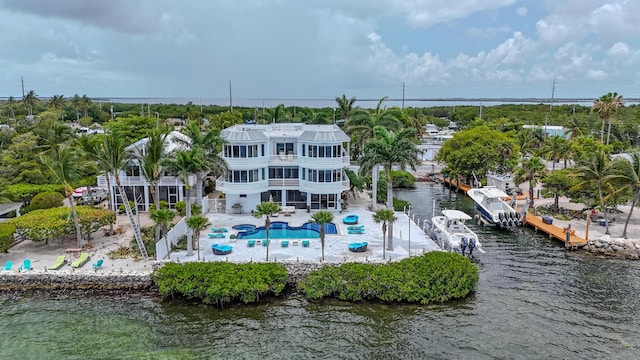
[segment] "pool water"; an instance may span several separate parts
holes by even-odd
[[[318,224],[310,223],[306,223],[299,227],[291,227],[285,222],[273,222],[270,224],[269,239],[290,239],[319,238],[319,232],[320,228]],[[238,239],[262,239],[266,238],[266,234],[265,227],[263,226],[254,229],[240,232],[236,235]],[[337,228],[335,224],[331,223],[332,224],[325,224],[325,234],[337,234]]]

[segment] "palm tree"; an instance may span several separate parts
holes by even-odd
[[[520,149],[521,154],[521,158],[524,158],[528,153],[533,152],[533,150],[538,148],[538,140],[533,129],[523,128],[517,133],[516,138],[516,142]]]
[[[111,131],[102,137],[102,141],[93,147],[89,147],[90,153],[88,154],[90,159],[94,160],[100,169],[107,173],[107,180],[109,172],[113,176],[124,207],[130,219],[131,225],[134,232],[134,236],[140,248],[140,253],[145,254],[146,250],[143,246],[140,230],[133,218],[129,204],[128,197],[121,183],[120,176],[120,172],[125,170],[129,166],[130,162],[133,158],[133,153],[126,147],[124,137],[116,131]]]
[[[362,111],[353,114],[349,126],[345,127],[347,133],[352,136],[355,136],[359,139],[357,143],[360,149],[367,140],[374,137],[373,128],[376,126],[382,126],[390,130],[398,130],[402,125],[400,119],[402,116],[401,112],[397,109],[388,109],[382,105],[387,98],[388,97],[383,97],[378,102],[377,106],[372,112]]]
[[[609,155],[604,149],[600,149],[587,159],[586,159],[578,166],[574,170],[573,176],[577,178],[579,182],[570,189],[572,190],[588,188],[592,186],[596,188],[597,192],[598,200],[601,209],[604,216],[606,228],[605,229],[605,234],[609,234],[609,228],[607,218],[606,218],[604,188],[608,182],[608,175],[612,174],[609,162]]]
[[[318,224],[320,228],[320,236],[322,253],[321,254],[321,261],[324,261],[325,245],[325,224],[331,224],[334,218],[333,214],[327,211],[319,211],[314,214],[308,222]]]
[[[58,115],[58,118],[61,119],[62,117],[62,111],[60,111],[64,106],[65,104],[64,96],[62,95],[53,95],[55,96],[51,97],[48,103],[48,107],[52,109],[57,110],[59,111]]]
[[[168,257],[171,249],[167,237],[167,230],[168,226],[173,220],[175,218],[176,212],[172,210],[168,209],[161,209],[157,208],[154,210],[150,211],[149,215],[152,220],[156,223],[156,227],[160,229],[165,239],[165,243],[167,250],[167,257]]]
[[[555,163],[561,159],[563,159],[569,148],[568,141],[566,138],[556,135],[547,138],[543,143],[538,153],[541,156],[548,160],[552,161],[552,170],[555,170]]]
[[[79,178],[79,172],[80,166],[78,154],[76,150],[66,145],[61,145],[49,154],[49,156],[40,155],[40,160],[50,171],[53,179],[57,182],[61,183],[64,187],[65,195],[70,205],[76,232],[77,242],[77,246],[79,249],[82,245],[82,240],[78,216],[73,197],[73,188],[70,184]]]
[[[91,104],[92,104],[92,101],[85,93],[80,100],[80,104],[82,107],[84,112],[84,116],[85,118],[88,117],[88,109]]]
[[[630,209],[626,219],[622,235],[623,238],[627,238],[627,228],[634,208],[640,198],[640,152],[637,151],[630,154],[630,158],[619,158],[614,160],[610,165],[611,173],[606,180],[616,184],[616,192],[631,190],[633,195]]]
[[[193,233],[192,235],[195,240],[196,238],[197,257],[200,261],[200,244],[199,246],[200,232],[208,227],[210,224],[207,218],[201,215],[193,216],[187,220],[187,226],[191,229]]]
[[[514,180],[516,184],[520,184],[526,181],[529,181],[529,192],[530,206],[533,207],[534,203],[534,190],[535,186],[539,183],[540,179],[546,174],[546,166],[539,157],[532,157],[532,158],[523,160],[520,167],[517,168],[515,173]]]
[[[262,218],[262,216],[265,216],[265,223],[266,251],[266,261],[269,261],[269,230],[271,221],[270,220],[270,216],[275,213],[281,211],[281,207],[277,204],[273,202],[264,202],[257,205],[252,215],[257,218]]]
[[[160,209],[160,199],[159,182],[163,172],[163,164],[166,156],[165,147],[165,140],[168,134],[168,129],[164,127],[157,127],[148,132],[148,137],[143,152],[137,151],[136,157],[140,165],[141,173],[150,185],[150,192],[154,201],[155,209]],[[160,240],[160,228],[156,228],[156,242]]]
[[[378,209],[373,215],[374,222],[378,223],[382,223],[383,245],[383,259],[387,258],[386,257],[385,246],[385,237],[387,229],[387,224],[391,224],[397,220],[395,213],[392,209]]]
[[[23,102],[24,106],[27,111],[29,116],[33,116],[33,107],[38,103],[39,99],[34,90],[29,90],[29,91],[23,98]]]
[[[201,171],[195,174],[196,178],[196,197],[200,206],[203,195],[203,183],[206,177],[211,174],[215,178],[225,173],[228,169],[227,164],[222,158],[217,155],[225,141],[220,136],[220,130],[213,130],[203,133],[196,121],[189,121],[183,129],[183,133],[189,138],[187,139],[178,137],[174,137],[174,141],[187,149],[191,149],[198,148],[203,154],[203,160],[205,165]]]
[[[381,126],[376,126],[373,130],[375,135],[373,139],[369,140],[365,145],[363,156],[359,160],[361,175],[369,172],[377,165],[382,165],[387,181],[387,208],[393,210],[393,184],[392,171],[394,167],[404,170],[408,166],[415,171],[416,167],[419,163],[417,156],[418,152],[415,136],[415,130],[408,128],[402,129],[397,132],[388,130]],[[389,224],[389,240],[388,242],[389,250],[393,250],[393,224]],[[374,193],[373,196],[378,195]]]
[[[7,99],[6,104],[6,105],[9,109],[11,113],[11,118],[15,118],[14,107],[15,107],[17,103],[13,97],[11,96]]]
[[[204,170],[205,166],[204,154],[200,148],[194,148],[187,151],[179,151],[172,154],[170,159],[166,163],[169,169],[178,176],[185,187],[186,219],[187,223],[191,217],[191,188],[190,177]],[[193,256],[193,246],[191,232],[187,232],[187,256]]]
[[[72,128],[56,120],[50,127],[38,128],[38,134],[40,137],[40,143],[38,147],[44,151],[48,151],[54,149],[58,147],[62,144],[69,143],[76,138],[75,134]]]
[[[610,92],[595,100],[592,107],[592,111],[598,114],[602,121],[601,132],[601,142],[603,141],[605,121],[609,122],[608,123],[608,129],[606,145],[610,144],[609,143],[611,127],[611,117],[617,113],[618,109],[623,103],[622,96],[617,94],[617,92]]]
[[[349,120],[353,110],[359,107],[354,107],[355,101],[356,103],[356,98],[352,96],[349,100],[344,93],[341,97],[336,97],[335,100],[338,106],[336,110],[336,116],[342,118],[344,121],[344,125],[345,127],[349,125]]]
[[[82,98],[77,94],[75,94],[72,98],[70,102],[73,109],[75,110],[76,114],[76,122],[79,122],[79,109],[81,108],[82,104]]]
[[[303,108],[302,111],[303,112],[302,121],[307,124],[326,124],[330,123],[325,113],[321,112],[322,111],[317,112],[312,109],[308,108]]]

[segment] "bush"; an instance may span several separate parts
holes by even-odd
[[[7,252],[14,240],[13,236],[17,228],[13,225],[8,223],[0,223],[0,252]]]
[[[399,198],[394,197],[393,200],[393,206],[395,211],[402,211],[407,208],[411,205],[410,202]]]
[[[184,264],[168,263],[153,273],[152,278],[158,287],[160,294],[166,297],[181,296],[187,299],[197,299],[206,304],[214,304],[220,306],[235,302],[250,303],[259,302],[261,298],[271,295],[279,295],[284,291],[288,274],[286,268],[280,264],[264,263],[233,264],[224,262],[189,262]]]
[[[133,214],[136,214],[136,210],[137,210],[133,201],[128,201],[128,202]],[[122,214],[126,213],[125,207],[124,204],[120,204],[118,208],[120,214]]]
[[[167,201],[163,200],[159,201],[160,209],[168,209],[169,207],[169,203]],[[155,207],[155,203],[152,203],[150,206],[150,210],[156,210]]]
[[[180,202],[176,202],[175,207],[176,210],[180,216],[186,216],[186,202],[182,201],[178,201]],[[201,215],[202,213],[202,207],[196,204],[191,204],[191,215]]]
[[[298,288],[308,298],[312,300],[330,297],[348,301],[379,300],[386,302],[403,302],[427,304],[432,303],[442,303],[455,299],[464,298],[474,290],[478,281],[478,269],[469,259],[456,253],[433,251],[418,257],[408,258],[396,263],[380,264],[349,263],[338,266],[326,266],[320,270],[312,273],[303,281],[298,284]]]
[[[146,250],[149,257],[155,257],[156,253],[155,240],[155,229],[154,225],[149,227],[145,227],[141,228],[141,237]],[[140,250],[134,235],[130,242],[130,247],[134,256],[140,256]]]
[[[64,196],[57,192],[49,191],[37,194],[33,197],[30,203],[29,210],[47,209],[62,206]]]

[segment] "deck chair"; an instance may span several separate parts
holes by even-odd
[[[310,244],[309,240],[302,240],[302,246],[305,247],[309,247],[309,243]]]
[[[103,263],[103,259],[99,259],[96,263],[93,264],[93,267],[95,271],[96,271],[101,268],[101,267]]]
[[[22,266],[20,266],[19,270],[22,271],[26,271],[31,270],[31,261],[29,259],[25,259]]]
[[[59,255],[61,256],[58,256],[56,261],[55,263],[48,267],[48,270],[57,270],[61,268],[66,262],[66,259],[64,255]]]
[[[252,240],[248,240],[247,245],[249,247],[254,247],[255,245],[255,240],[251,239]]]
[[[289,241],[288,240],[285,240],[281,241],[281,247],[285,248],[288,247],[289,243]]]
[[[6,271],[10,271],[12,267],[12,261],[7,261],[5,265],[5,269]]]
[[[72,268],[78,268],[84,265],[89,259],[89,254],[85,252],[83,252],[78,259],[77,259],[71,264]]]

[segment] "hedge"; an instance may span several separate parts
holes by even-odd
[[[428,304],[433,303],[442,303],[455,299],[464,298],[474,290],[478,281],[478,269],[469,259],[459,254],[434,251],[418,257],[408,258],[395,263],[381,264],[348,263],[337,266],[326,266],[320,270],[310,273],[307,278],[298,284],[298,288],[308,299],[313,300],[330,297],[350,301],[377,300],[385,302],[402,302]]]
[[[14,225],[4,222],[6,223],[0,223],[0,252],[7,252],[7,251],[13,242],[13,235],[16,229]]]
[[[281,294],[285,288],[287,277],[287,269],[280,264],[264,263],[235,264],[223,262],[190,262],[185,264],[168,263],[153,273],[152,278],[158,287],[160,294],[166,297],[180,296],[189,299],[196,299],[206,304],[214,304],[220,306],[230,303],[237,302],[249,303],[258,302],[265,296]]]
[[[33,197],[30,203],[30,210],[48,209],[50,208],[59,207],[63,205],[64,196],[57,192],[49,191],[37,194]]]

